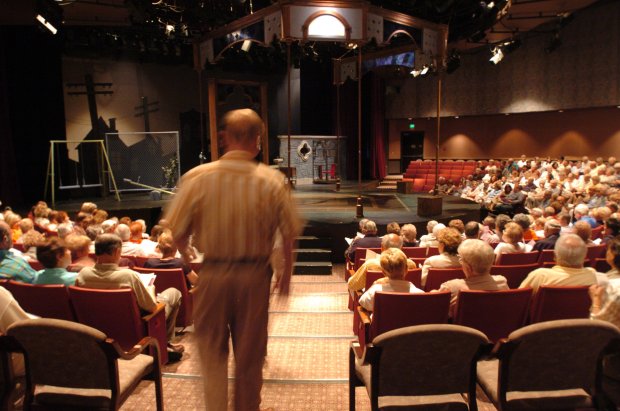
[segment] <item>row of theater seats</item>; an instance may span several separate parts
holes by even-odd
[[[416,160],[410,162],[403,176],[402,181],[411,184],[413,192],[428,192],[433,188],[437,177],[437,170],[439,176],[443,177],[448,181],[455,183],[459,183],[460,179],[469,175],[473,174],[477,166],[476,161],[457,161],[447,160],[439,161],[438,166],[434,160]]]
[[[515,289],[490,292],[480,291],[461,291],[453,314],[452,323],[474,328],[484,333],[490,341],[494,342],[506,337],[512,332],[528,324],[564,319],[588,318],[590,305],[588,287],[560,287],[542,286],[533,297],[531,288]],[[451,292],[419,293],[415,294],[380,292],[375,295],[373,315],[356,303],[354,315],[354,331],[362,348],[377,336],[394,329],[415,325],[448,323]]]
[[[515,271],[525,275],[534,269],[540,267],[554,266],[554,250],[544,250],[542,251],[537,251],[501,254],[492,269],[492,274],[503,274],[501,267],[505,267],[506,272]],[[610,268],[604,257],[606,250],[606,245],[589,245],[586,257],[586,265],[593,267],[600,272],[607,272]],[[403,252],[420,267],[428,257],[439,254],[437,247],[403,247]],[[368,250],[380,254],[381,250],[378,248],[357,248],[355,254],[355,262],[349,263],[345,273],[346,279],[355,273],[364,262]],[[514,266],[526,266],[531,269],[526,272],[522,270],[513,269]],[[512,280],[507,276],[510,284]]]
[[[356,387],[365,386],[370,397],[371,410],[412,406],[416,409],[442,409],[477,410],[476,394],[479,387],[499,410],[616,409],[620,404],[620,380],[618,376],[620,331],[611,323],[585,319],[574,319],[537,323],[518,329],[496,344],[491,344],[484,334],[472,328],[451,324],[430,324],[399,328],[380,335],[363,349],[355,341],[351,344],[349,358],[349,396],[350,410],[355,410]]]
[[[123,349],[128,350],[145,336],[153,337],[159,342],[161,363],[168,362],[164,304],[159,304],[155,312],[143,315],[138,306],[134,292],[129,289],[103,290],[61,285],[34,285],[8,280],[1,280],[0,285],[9,290],[20,305],[27,312],[42,317],[78,322],[98,329],[117,341]],[[182,298],[176,325],[178,327],[187,327],[193,323],[193,293],[188,290],[183,269],[146,269],[134,266],[134,270],[145,273],[156,273],[155,290],[158,293],[170,287],[178,288],[181,292]]]

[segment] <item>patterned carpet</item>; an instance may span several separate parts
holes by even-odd
[[[262,407],[273,407],[279,411],[333,411],[348,410],[348,349],[353,336],[351,332],[352,315],[347,309],[347,296],[342,266],[336,266],[332,276],[294,276],[289,299],[273,298],[270,307],[268,354],[264,370],[265,381],[262,393]],[[178,339],[186,348],[183,360],[178,363],[165,366],[163,380],[165,409],[170,410],[204,410],[201,375],[195,337],[190,326]],[[134,410],[155,410],[153,383],[143,382],[121,409],[125,411]],[[356,410],[366,411],[370,409],[368,395],[362,387],[356,390]],[[481,411],[496,410],[480,392],[478,405]],[[228,376],[234,375],[234,361],[231,354]]]

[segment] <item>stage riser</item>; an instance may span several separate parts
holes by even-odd
[[[293,273],[296,275],[331,275],[332,271],[332,263],[331,238],[305,235],[297,238],[298,248],[294,250],[295,258],[295,264]]]
[[[293,274],[298,275],[332,275],[332,262],[297,262],[294,267]]]
[[[327,249],[294,249],[295,261],[300,262],[319,262],[317,261],[326,262],[331,262],[331,250]]]

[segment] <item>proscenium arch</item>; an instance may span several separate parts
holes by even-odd
[[[245,39],[240,39],[233,42],[229,44],[222,50],[216,55],[213,61],[214,63],[218,61],[221,59],[223,54],[228,50],[239,44],[243,44],[245,41],[249,41],[253,43],[255,43],[263,47],[269,46],[265,43],[251,38],[243,38]]]
[[[390,44],[392,40],[393,39],[401,35],[402,35],[409,38],[414,46],[415,50],[420,50],[421,48],[411,34],[405,30],[400,29],[391,33],[387,40],[382,44]]]
[[[302,26],[303,40],[307,40],[309,27],[312,22],[319,17],[324,16],[330,16],[335,18],[344,26],[345,32],[345,39],[337,39],[347,42],[351,41],[351,36],[352,28],[351,26],[344,16],[337,12],[332,10],[319,10],[308,17]]]

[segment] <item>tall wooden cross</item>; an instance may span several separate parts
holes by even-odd
[[[139,117],[144,116],[144,124],[145,132],[150,132],[150,113],[153,113],[159,111],[159,107],[155,107],[159,104],[159,101],[152,102],[148,103],[148,98],[145,96],[141,96],[141,105],[134,107],[137,112],[133,117]]]

